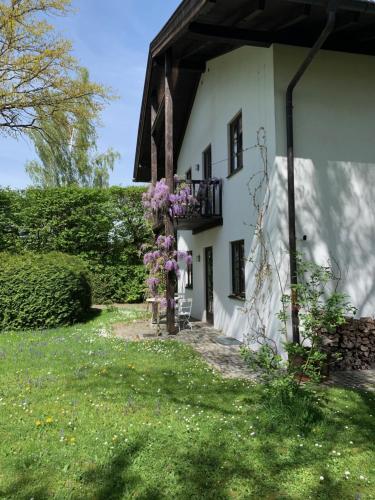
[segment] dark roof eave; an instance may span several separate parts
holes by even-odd
[[[364,12],[375,13],[375,0],[338,0],[338,8],[341,10],[351,10],[359,12]],[[328,0],[288,0],[292,2],[315,5],[323,6],[323,7],[328,5]]]
[[[211,6],[215,5],[216,0],[184,0],[179,6],[156,37],[155,37],[150,46],[150,51],[153,58],[159,55],[168,49],[177,36],[187,29],[190,22],[207,6],[211,5]]]
[[[216,0],[184,0],[179,6],[159,33],[150,44],[143,96],[142,101],[139,124],[136,151],[133,176],[135,181],[139,179],[146,180],[139,175],[140,161],[140,155],[141,151],[144,127],[152,77],[152,67],[153,59],[168,49],[176,37],[184,31],[192,20],[208,5],[214,5]]]
[[[135,160],[133,175],[133,181],[139,181],[138,177],[138,173],[140,166],[140,155],[141,151],[143,134],[145,122],[146,114],[150,83],[151,80],[152,64],[151,52],[149,51],[145,80],[144,88],[141,107],[138,130]]]
[[[148,182],[150,175],[143,175],[139,173],[140,166],[140,160],[146,115],[150,92],[150,87],[152,79],[153,63],[154,58],[160,56],[169,48],[173,45],[174,41],[186,31],[190,23],[201,13],[204,8],[215,6],[216,0],[183,0],[182,2],[150,45],[141,109],[138,132],[135,160],[134,169],[134,181]],[[352,10],[362,12],[375,13],[375,0],[338,0],[339,8],[343,10]],[[325,6],[328,4],[328,0],[288,0],[297,3]]]

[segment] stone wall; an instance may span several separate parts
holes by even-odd
[[[346,324],[339,327],[334,334],[323,333],[324,337],[323,343],[326,351],[332,355],[336,353],[340,354],[342,359],[334,363],[331,368],[335,370],[346,370],[351,369],[355,370],[375,368],[375,319],[371,318],[363,318],[359,319],[349,319]]]

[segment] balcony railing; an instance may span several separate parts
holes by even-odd
[[[191,230],[195,233],[223,224],[222,209],[222,180],[216,179],[208,179],[204,180],[189,180],[185,182],[190,186],[192,195],[196,203],[190,204],[183,216],[175,217],[176,227],[180,230]]]

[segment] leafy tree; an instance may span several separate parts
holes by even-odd
[[[81,106],[89,110],[85,113],[69,113],[60,111],[50,116],[38,116],[37,123],[44,132],[42,135],[39,130],[33,130],[29,133],[41,162],[31,161],[26,164],[26,170],[35,184],[41,187],[62,187],[76,185],[87,187],[107,187],[109,182],[109,174],[120,155],[111,149],[101,154],[97,154],[96,114],[95,103],[92,96],[86,96],[82,99]],[[81,69],[80,79],[84,82],[89,83],[89,77],[87,69]]]
[[[17,136],[27,130],[42,130],[46,118],[64,113],[91,118],[96,115],[109,95],[108,90],[86,79],[76,78],[79,67],[71,52],[71,43],[58,35],[45,18],[52,15],[66,15],[70,10],[71,0],[0,0],[0,134]],[[89,96],[91,100],[91,106],[82,106],[82,101]]]

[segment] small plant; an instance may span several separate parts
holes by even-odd
[[[264,382],[274,379],[277,376],[281,374],[283,365],[283,358],[268,344],[262,344],[258,351],[251,350],[245,347],[241,349],[242,356],[250,368],[261,374]]]
[[[345,323],[348,317],[356,312],[355,308],[350,302],[346,295],[338,291],[339,277],[335,275],[331,265],[327,266],[320,266],[312,262],[305,261],[302,256],[298,254],[298,284],[292,290],[290,294],[284,294],[282,298],[282,309],[277,315],[283,326],[281,331],[287,339],[287,326],[289,318],[289,308],[292,298],[292,294],[296,294],[299,310],[300,329],[303,341],[299,344],[285,342],[284,346],[288,356],[288,361],[284,360],[277,350],[276,344],[272,344],[263,331],[255,338],[261,345],[257,351],[252,351],[245,347],[242,351],[244,358],[251,368],[257,371],[265,387],[263,402],[267,407],[270,421],[284,422],[288,425],[296,424],[302,427],[308,425],[319,417],[319,410],[310,384],[320,382],[324,366],[328,364],[327,356],[322,347],[322,333],[335,331],[337,327]]]
[[[347,295],[338,291],[340,276],[336,275],[331,265],[321,266],[313,262],[305,261],[302,255],[298,253],[297,260],[298,284],[292,288],[291,294],[284,294],[282,298],[282,309],[278,315],[284,326],[283,331],[286,335],[286,326],[288,318],[288,308],[292,300],[292,294],[296,295],[299,313],[300,330],[302,338],[301,344],[294,344],[286,343],[285,347],[289,357],[289,372],[295,375],[300,381],[311,380],[316,383],[320,381],[323,367],[328,362],[326,353],[322,350],[322,333],[333,332],[347,321],[348,317],[353,316],[356,312],[356,308],[351,304]]]

